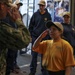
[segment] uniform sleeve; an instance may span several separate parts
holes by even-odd
[[[40,43],[35,49],[33,46],[33,51],[37,52],[41,54],[44,54],[46,50],[47,46],[47,43],[44,41],[40,42]]]
[[[66,44],[64,47],[64,55],[63,53],[64,57],[63,55],[64,59],[64,63],[65,67],[71,66],[75,66],[75,61],[73,53],[73,49],[71,45],[70,44]]]
[[[30,33],[29,32],[20,19],[19,18],[16,22],[16,24],[18,28],[16,29],[9,25],[10,24],[2,23],[0,25],[0,45],[3,46],[4,44],[4,47],[8,48],[17,49],[21,49],[26,47],[30,42]]]

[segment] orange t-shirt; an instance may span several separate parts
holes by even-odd
[[[48,61],[47,70],[52,71],[56,71],[65,70],[67,66],[75,66],[75,62],[73,54],[73,49],[71,45],[66,41],[62,39],[56,42],[53,42],[53,40],[48,40],[40,42],[40,43],[37,48],[33,48],[33,50],[39,53],[43,54],[43,60]],[[46,59],[45,55],[46,53],[47,57]]]

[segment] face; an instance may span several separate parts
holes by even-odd
[[[66,15],[62,18],[64,19],[64,23],[69,23],[70,21],[70,17]]]
[[[61,37],[62,32],[58,30],[55,26],[51,26],[49,29],[49,34],[52,39],[57,39]]]
[[[45,5],[39,5],[39,9],[40,11],[44,11],[45,7]]]
[[[4,3],[0,3],[0,12],[1,10],[0,15],[0,19],[2,19],[6,17],[7,13],[7,5]]]

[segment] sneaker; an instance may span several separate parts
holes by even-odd
[[[35,73],[31,73],[33,72],[29,73],[29,75],[35,75]]]
[[[20,69],[20,68],[17,64],[16,66],[15,64],[14,69]]]
[[[14,69],[12,72],[12,73],[19,74],[20,72],[20,70],[18,69]]]

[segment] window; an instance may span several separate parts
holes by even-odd
[[[23,4],[23,5],[20,9],[21,14],[23,15],[23,19],[25,23],[26,26],[28,27],[30,19],[34,11],[34,1],[36,0],[20,0]]]

